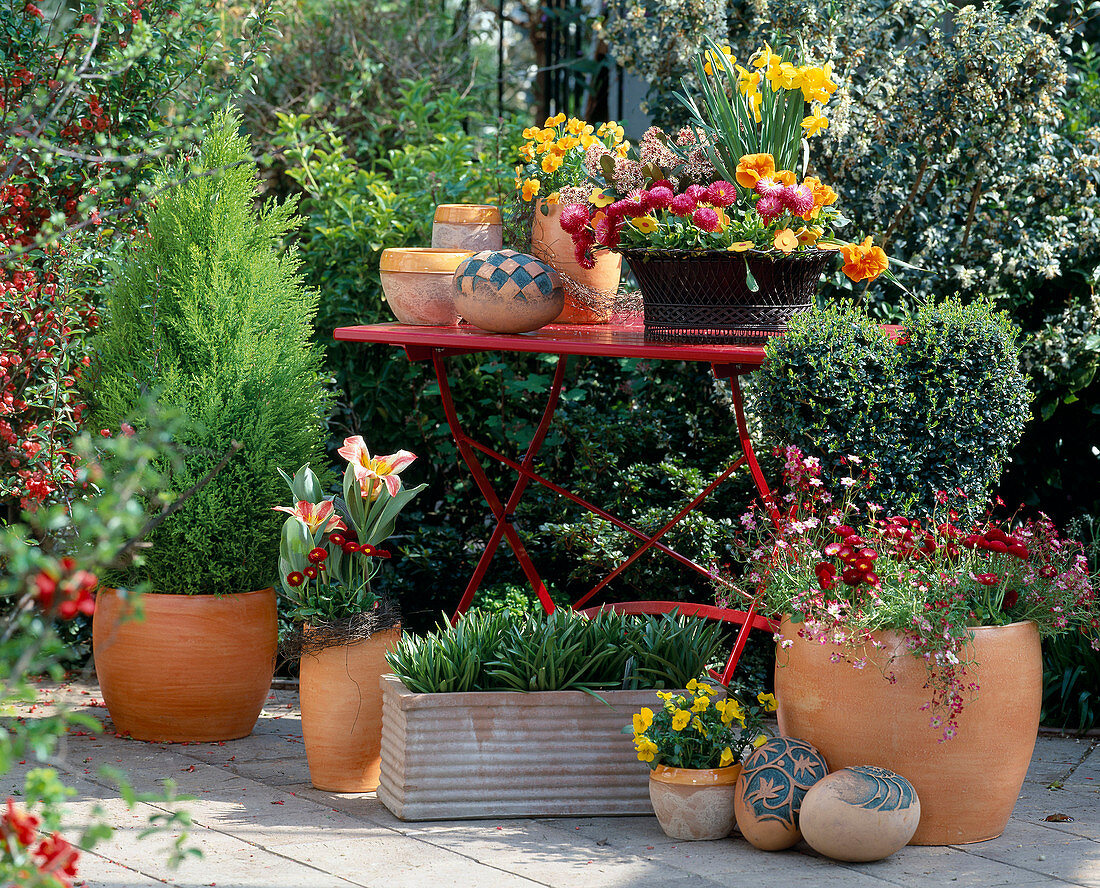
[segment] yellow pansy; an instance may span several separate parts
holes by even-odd
[[[647,215],[631,218],[630,223],[634,228],[643,233],[648,234],[657,230],[658,226],[657,220],[653,216]]]
[[[640,738],[636,744],[637,756],[639,760],[648,763],[653,761],[658,750],[657,744],[647,738]]]
[[[737,720],[743,727],[745,723],[745,716],[741,707],[737,700],[731,698],[725,701],[725,705],[721,709],[723,723],[729,725],[732,721]]]
[[[544,173],[551,174],[557,170],[562,164],[563,160],[560,154],[554,153],[548,153],[543,159],[541,163],[541,167]]]
[[[590,147],[597,141],[596,137],[590,133],[585,133],[580,138],[580,144],[582,149],[586,151]]]
[[[670,701],[673,696],[671,692],[657,691],[656,696],[663,701],[666,702]]]
[[[692,718],[692,727],[706,738],[709,735],[705,725],[703,723],[698,717]]]
[[[615,149],[616,155],[623,158],[627,157],[631,146],[629,141],[622,141]]]
[[[563,113],[559,113],[558,115],[547,118],[544,124],[544,127],[554,127],[566,122],[566,115]]]
[[[522,185],[522,197],[524,201],[531,201],[539,192],[541,185],[541,181],[533,178],[527,178]]]
[[[808,138],[816,136],[820,132],[828,127],[829,121],[824,115],[817,113],[804,118],[801,125],[806,132]]]
[[[534,159],[536,155],[536,147],[534,143],[527,143],[519,149],[520,156],[525,160],[530,161]]]
[[[714,690],[712,686],[702,682],[697,682],[694,690],[698,694],[703,694],[710,695],[714,693]],[[721,214],[721,209],[717,211]]]
[[[727,249],[728,251],[737,252],[742,252],[750,250],[754,247],[754,243],[751,241],[739,241],[731,244]]]
[[[647,707],[643,707],[639,712],[633,716],[633,728],[635,734],[644,734],[652,724],[654,715],[653,711]]]
[[[579,135],[584,131],[585,125],[584,121],[576,118],[570,118],[566,125],[566,132],[575,135]]]
[[[719,767],[726,767],[734,763],[735,758],[730,747],[727,747],[722,751],[719,763]]]
[[[753,748],[758,748],[768,741],[769,738],[765,735],[761,734],[756,737],[752,742]]]
[[[777,708],[777,700],[773,694],[760,692],[757,696],[757,699],[766,712],[774,712]]]
[[[544,198],[546,204],[551,205],[556,205],[560,203],[560,192],[555,191],[547,195],[545,199]]]
[[[691,712],[699,713],[704,712],[709,707],[710,701],[707,696],[697,696],[694,701],[691,708]]]
[[[695,679],[691,679],[684,687],[689,691],[694,692],[700,683]]]
[[[678,710],[673,713],[671,725],[674,731],[682,731],[688,724],[691,718],[689,712],[684,710]]]
[[[589,202],[598,207],[605,207],[614,202],[614,197],[607,195],[602,189],[594,188],[589,197]]]

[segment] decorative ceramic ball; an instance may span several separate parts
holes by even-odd
[[[855,766],[836,771],[819,781],[807,793],[801,806],[800,825],[805,841],[819,853],[837,860],[859,862],[879,860],[895,852],[907,844],[916,831],[920,817],[920,803],[912,783],[892,771],[874,766]]]
[[[454,274],[455,305],[458,312],[466,321],[490,332],[519,333],[537,329],[553,321],[562,312],[564,297],[561,278],[549,265],[531,256],[506,249],[476,253],[459,265]]]
[[[799,814],[806,792],[828,773],[826,762],[814,747],[805,741],[788,738],[773,738],[758,747],[745,761],[735,789],[734,805],[738,826],[745,839],[761,850],[781,850],[794,846],[800,839]]]

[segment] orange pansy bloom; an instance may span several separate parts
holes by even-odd
[[[840,251],[845,261],[842,271],[854,282],[859,282],[865,280],[872,281],[888,269],[888,259],[884,251],[880,247],[873,245],[871,237],[867,236],[861,244],[852,243],[841,246]]]
[[[815,207],[801,218],[808,220],[816,218],[822,207],[834,204],[839,199],[836,193],[829,185],[822,183],[817,177],[807,176],[802,183],[809,186],[813,194]]]
[[[786,186],[795,186],[797,179],[794,172],[787,170],[780,170],[774,173],[774,178]]]
[[[775,163],[772,154],[755,154],[743,156],[738,163],[735,177],[738,184],[749,189],[753,188],[759,179],[775,176]]]

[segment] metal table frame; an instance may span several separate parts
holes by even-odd
[[[775,502],[756,458],[744,416],[740,377],[758,369],[765,359],[763,346],[673,344],[646,342],[641,326],[619,323],[603,326],[552,325],[529,334],[492,334],[467,325],[452,327],[424,327],[392,323],[338,328],[334,335],[338,341],[385,344],[404,348],[410,361],[431,361],[437,379],[445,415],[457,447],[495,519],[495,526],[457,607],[454,620],[467,611],[502,540],[507,541],[546,613],[552,613],[556,608],[513,523],[516,510],[531,480],[580,506],[641,541],[636,549],[571,606],[587,614],[606,608],[623,613],[661,614],[673,611],[726,621],[740,626],[731,655],[717,678],[725,685],[730,681],[752,628],[773,632],[776,624],[757,613],[759,598],[749,598],[747,610],[671,601],[636,601],[584,608],[596,595],[647,551],[655,549],[713,581],[713,573],[660,541],[670,530],[717,489],[734,471],[747,466],[759,493],[773,519],[778,518]],[[545,440],[558,404],[570,355],[707,362],[716,378],[730,383],[741,455],[656,532],[649,535],[534,471],[532,467]],[[558,359],[542,415],[521,461],[514,460],[468,435],[459,418],[447,371],[448,357],[488,351],[556,355]],[[511,468],[519,477],[504,500],[494,489],[481,462],[481,456]]]

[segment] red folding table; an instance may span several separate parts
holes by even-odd
[[[667,532],[701,503],[736,470],[747,465],[763,503],[777,517],[772,495],[757,461],[745,421],[739,378],[762,365],[765,351],[761,345],[670,344],[646,341],[642,327],[629,319],[604,326],[551,325],[527,334],[492,334],[468,325],[429,327],[392,323],[338,328],[334,333],[336,340],[402,346],[411,361],[431,361],[436,374],[445,415],[456,444],[497,522],[456,610],[455,619],[468,609],[503,538],[508,542],[547,614],[556,608],[512,521],[527,484],[532,481],[579,505],[640,541],[634,552],[571,605],[578,611],[651,547],[713,581],[713,572],[660,542]],[[709,363],[716,378],[730,381],[741,455],[659,530],[649,535],[532,470],[557,407],[570,355],[702,362]],[[542,416],[521,461],[513,460],[467,434],[460,421],[448,379],[447,360],[451,356],[490,351],[557,355],[558,361]],[[661,614],[673,611],[726,621],[741,626],[731,654],[718,679],[728,684],[752,628],[774,631],[775,624],[757,613],[758,599],[751,598],[747,610],[671,601],[636,601],[586,608],[586,613],[608,608],[623,613]],[[519,476],[509,496],[503,501],[492,486],[479,458],[479,454],[511,468]]]

